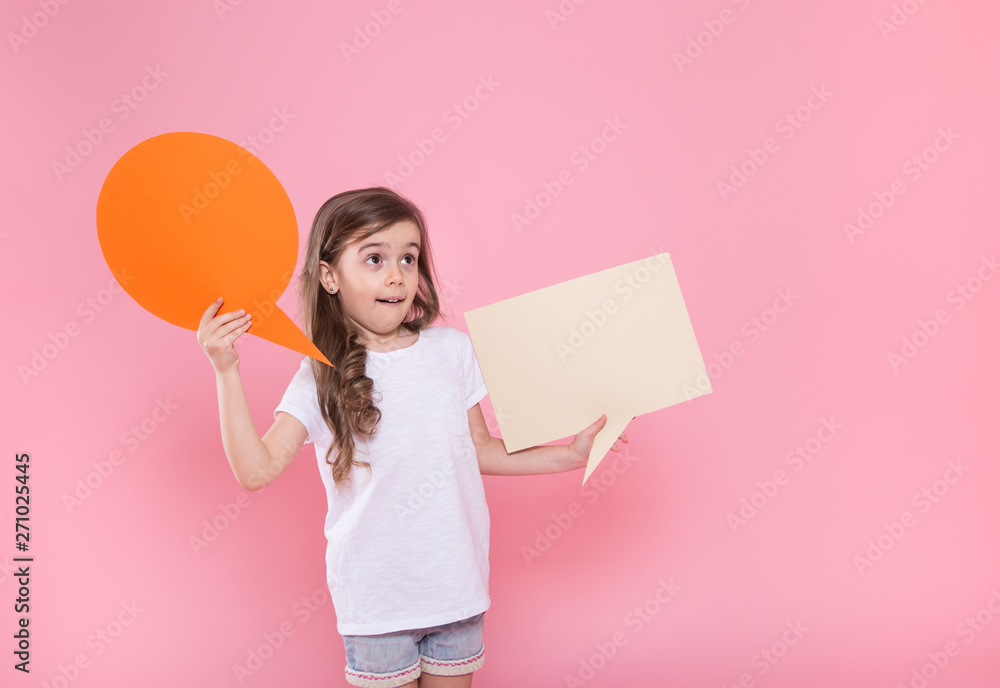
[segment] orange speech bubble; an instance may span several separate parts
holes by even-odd
[[[171,132],[147,139],[126,152],[113,166],[103,184],[97,203],[97,230],[104,257],[123,288],[145,309],[172,324],[197,331],[203,312],[218,296],[223,296],[226,311],[244,309],[251,314],[252,334],[330,364],[320,351],[275,303],[287,286],[295,269],[298,246],[297,225],[292,205],[280,182],[259,159],[238,145],[216,136],[190,132]]]

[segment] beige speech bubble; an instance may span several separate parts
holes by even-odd
[[[706,370],[668,252],[659,254],[465,312],[466,322],[508,453],[574,435],[607,413],[607,424],[595,438],[583,480],[588,478],[632,419],[711,392]]]

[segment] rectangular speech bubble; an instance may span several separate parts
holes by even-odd
[[[662,253],[465,312],[469,333],[493,404],[506,450],[512,452],[574,435],[607,413],[607,424],[596,437],[584,475],[584,483],[632,419],[711,392],[706,370],[668,252]]]

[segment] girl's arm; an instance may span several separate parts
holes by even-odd
[[[528,475],[563,472],[586,467],[595,436],[606,424],[606,416],[602,415],[600,419],[577,434],[572,443],[567,445],[537,446],[510,453],[506,451],[503,441],[490,435],[479,405],[477,404],[469,410],[469,425],[482,475]],[[624,432],[619,439],[628,442]]]
[[[217,374],[217,386],[223,447],[238,482],[246,489],[253,491],[263,488],[277,478],[296,456],[307,438],[307,431],[304,425],[292,415],[281,412],[262,439],[258,434],[252,418],[237,366],[225,373]]]
[[[291,463],[307,437],[307,431],[303,424],[291,415],[282,412],[262,439],[254,425],[238,368],[239,358],[234,346],[234,341],[250,327],[250,319],[242,310],[217,315],[223,300],[217,299],[205,312],[199,325],[198,340],[215,369],[223,446],[235,476],[239,483],[248,490],[257,490],[269,484]]]

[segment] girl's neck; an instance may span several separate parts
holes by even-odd
[[[368,351],[379,353],[386,353],[408,347],[413,345],[419,337],[419,332],[410,332],[401,328],[396,336],[390,339],[379,341],[371,341],[365,342],[365,346]]]

